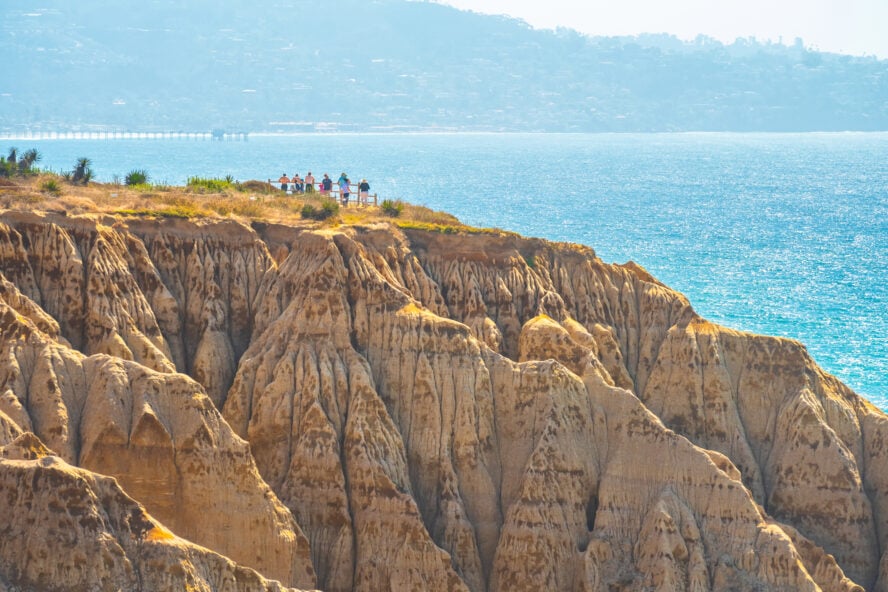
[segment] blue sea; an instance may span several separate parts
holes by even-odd
[[[453,213],[467,224],[502,228],[528,235],[591,245],[605,262],[636,261],[665,283],[687,295],[700,315],[731,328],[800,339],[820,365],[881,407],[888,410],[888,133],[846,134],[431,134],[250,136],[249,141],[169,140],[0,140],[0,150],[37,148],[43,156],[42,166],[57,170],[70,169],[79,156],[89,157],[100,181],[109,181],[134,169],[145,169],[156,183],[184,184],[188,176],[233,176],[238,179],[275,179],[283,173],[348,174],[353,180],[365,177],[382,198],[401,199]]]

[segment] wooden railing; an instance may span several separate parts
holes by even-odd
[[[353,203],[357,205],[371,205],[371,201],[374,206],[378,206],[378,197],[376,193],[368,194],[367,199],[367,203],[361,203],[359,192],[350,191],[349,196],[348,203],[345,203],[342,198],[340,193],[340,189],[338,186],[334,186],[330,192],[322,195],[329,196],[331,199],[335,199],[341,205],[346,206],[350,203]],[[314,191],[319,195],[321,195],[319,189]]]
[[[377,193],[368,194],[366,203],[361,203],[359,192],[355,191],[350,191],[347,203],[342,198],[339,185],[334,185],[331,191],[324,193],[316,186],[313,191],[299,192],[294,192],[290,183],[285,195],[310,195],[330,198],[336,200],[339,204],[347,207],[349,204],[378,206],[379,199]],[[268,183],[277,187],[281,187],[279,183],[273,183],[269,178]]]

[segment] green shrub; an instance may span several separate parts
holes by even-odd
[[[184,205],[172,205],[170,206],[154,209],[141,208],[135,209],[122,209],[116,210],[116,214],[127,216],[134,216],[143,217],[141,216],[168,218],[189,219],[202,216],[202,214],[198,209]]]
[[[61,189],[56,179],[46,179],[41,185],[41,191],[55,195],[59,195],[61,193]]]
[[[400,220],[393,222],[400,228],[422,230],[430,232],[435,232],[443,234],[472,234],[476,235],[480,234],[506,236],[518,236],[512,233],[496,228],[485,228],[473,227],[460,224],[456,225],[442,224],[431,222],[423,222],[409,219],[407,220]]]
[[[39,171],[34,165],[43,158],[36,149],[30,149],[20,154],[17,148],[12,147],[9,151],[7,158],[0,157],[0,177],[10,177],[18,175],[21,176],[37,174]]]
[[[301,217],[316,220],[324,220],[336,215],[339,211],[339,206],[334,200],[325,200],[321,202],[320,209],[311,204],[305,204],[302,208],[301,213]]]
[[[380,206],[383,214],[390,217],[399,217],[404,209],[404,205],[402,201],[383,200]]]
[[[214,192],[219,193],[231,188],[233,184],[233,180],[230,175],[224,179],[212,178],[189,177],[187,181],[187,187],[190,189],[196,189],[202,191]]]
[[[0,177],[4,177],[8,178],[14,176],[17,172],[17,167],[15,163],[7,161],[4,157],[0,157]]]
[[[149,175],[144,169],[134,169],[127,174],[125,178],[125,185],[129,186],[144,185],[148,185]]]
[[[280,190],[272,185],[271,185],[266,182],[254,180],[250,180],[242,183],[238,183],[235,188],[239,191],[267,194],[279,194]]]

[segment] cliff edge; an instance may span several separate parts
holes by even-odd
[[[888,590],[888,417],[817,367],[800,343],[724,329],[700,318],[685,299],[633,264],[607,265],[588,248],[492,232],[438,232],[378,223],[337,227],[6,212],[0,213],[0,495],[0,590],[61,589],[179,589],[184,580],[201,589],[273,589],[276,585],[329,590],[830,590]]]

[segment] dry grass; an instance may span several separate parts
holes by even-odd
[[[290,224],[309,223],[322,226],[357,225],[383,221],[407,228],[419,228],[436,232],[503,233],[496,229],[481,229],[464,226],[454,215],[405,202],[400,217],[387,217],[378,206],[341,208],[338,215],[322,222],[306,221],[299,216],[302,206],[307,203],[319,206],[321,202],[320,194],[295,196],[286,196],[262,181],[249,181],[242,184],[240,192],[234,188],[212,193],[196,192],[185,187],[149,186],[128,187],[119,185],[91,183],[87,186],[71,185],[56,175],[44,174],[33,177],[11,180],[0,185],[0,208],[12,210],[45,211],[62,211],[73,214],[92,213],[105,213],[122,216],[199,219],[236,219],[247,222],[254,220]],[[40,190],[49,179],[55,179],[61,190],[57,196]]]

